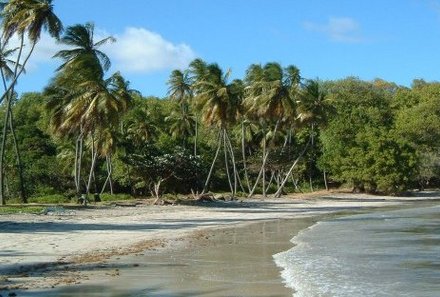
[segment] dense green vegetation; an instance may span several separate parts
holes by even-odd
[[[112,200],[111,194],[160,197],[163,193],[200,194],[210,191],[229,192],[233,195],[273,194],[277,196],[290,191],[345,184],[351,186],[357,191],[396,193],[412,188],[435,186],[439,184],[440,96],[440,83],[430,83],[415,79],[411,89],[378,79],[370,82],[352,77],[336,81],[310,80],[302,77],[298,68],[292,65],[283,66],[277,63],[250,65],[243,79],[230,79],[231,71],[224,71],[218,64],[196,59],[184,70],[173,70],[168,81],[169,92],[166,98],[148,97],[130,88],[129,82],[118,72],[109,75],[111,62],[99,46],[115,41],[112,37],[97,41],[93,39],[94,26],[90,23],[68,26],[61,35],[62,24],[52,13],[52,0],[11,0],[3,8],[0,67],[5,89],[0,108],[1,147],[0,154],[0,201],[35,201],[36,196],[46,196],[49,203],[60,202],[85,194],[104,194],[105,200]],[[67,48],[54,56],[61,64],[44,91],[24,94],[17,98],[14,87],[26,64],[28,57],[21,57],[21,49],[8,49],[7,43],[12,34],[29,37],[33,49],[44,27]],[[11,52],[20,51],[17,61],[10,60]]]

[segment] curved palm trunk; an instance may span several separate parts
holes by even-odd
[[[9,125],[11,132],[12,137],[17,160],[17,169],[19,174],[20,194],[20,198],[22,202],[23,203],[27,203],[27,198],[25,192],[24,184],[23,169],[21,159],[20,149],[19,149],[16,135],[15,130],[12,110],[10,109],[7,111],[10,113],[9,118]],[[0,69],[3,85],[5,90],[7,90],[7,86],[3,69]],[[13,99],[9,96],[8,100],[9,100]],[[13,93],[13,91],[10,92]]]
[[[230,138],[228,134],[226,134],[228,147],[229,151],[231,155],[233,166],[234,173],[235,179],[234,177],[235,189],[235,195],[237,192],[237,183],[243,193],[247,193],[246,192],[244,188],[239,174],[237,169],[235,156],[234,153],[232,144]]]
[[[263,198],[265,198],[267,197],[266,192],[266,162],[267,158],[265,157],[266,155],[266,131],[264,128],[263,133],[264,133],[263,146],[263,153],[262,172],[262,190]]]
[[[228,158],[227,156],[228,152],[226,140],[226,130],[223,129],[223,143],[225,162],[225,167],[228,180],[229,186],[230,186],[231,194],[234,195],[234,187],[231,180],[231,177],[229,169]]]
[[[310,134],[311,140],[311,146],[312,154],[309,161],[309,183],[311,192],[315,191],[314,190],[313,187],[312,174],[313,176],[313,167],[312,169],[313,163],[314,143],[314,125],[312,122],[311,127],[311,136]]]
[[[242,132],[241,130],[242,136],[241,144],[242,148],[242,154],[244,173],[245,179],[248,190],[248,193],[250,193],[251,189],[248,172],[247,169],[246,157],[245,144],[245,129],[244,122],[243,120],[241,124]]]
[[[20,194],[20,198],[22,202],[23,203],[27,203],[27,198],[24,185],[23,166],[22,167],[21,155],[17,140],[17,139],[13,122],[13,115],[12,110],[10,110],[9,123],[10,128],[14,146],[15,151],[17,160],[17,167],[19,175]]]
[[[35,48],[37,42],[33,42],[30,50],[28,54],[20,68],[20,70],[18,70],[18,66],[19,64],[17,63],[17,68],[14,74],[14,78],[7,89],[2,95],[0,98],[0,103],[4,100],[9,93],[13,90],[18,79],[23,72],[27,63],[33,52]],[[22,50],[24,46],[24,35],[22,35],[21,38],[21,43],[18,55],[17,62],[20,60],[22,52]]]
[[[96,148],[95,147],[95,142],[94,135],[92,135],[92,144],[91,155],[92,161],[90,169],[89,176],[86,189],[86,193],[89,194],[91,189],[92,183],[93,178],[96,165],[97,157],[98,153]]]
[[[262,175],[263,167],[261,167],[255,182],[254,185],[251,190],[249,194],[248,193],[248,198],[251,198],[253,195],[255,191],[260,179]],[[267,158],[269,154],[269,152],[266,152],[266,154],[263,160],[264,163]]]
[[[107,172],[108,174],[106,179],[100,192],[100,194],[103,194],[107,185],[108,184],[109,184],[110,190],[110,194],[113,195],[113,188],[112,177],[111,179],[113,168],[111,162],[111,155],[107,155],[106,158],[106,164]]]
[[[197,149],[198,133],[198,120],[196,116],[195,119],[195,130],[194,147],[194,156],[197,156]]]
[[[83,137],[82,127],[80,127],[80,133],[77,139],[76,140],[75,155],[74,174],[75,185],[76,187],[77,197],[80,197],[82,193],[81,192],[81,174],[83,147]]]
[[[274,195],[275,198],[279,198],[281,196],[282,192],[283,189],[287,181],[293,170],[308,148],[311,142],[311,139],[309,139],[309,140],[305,147],[298,157],[294,162],[290,168],[278,189]]]
[[[19,50],[17,58],[17,62],[15,66],[14,73],[14,78],[8,88],[5,87],[5,91],[0,100],[0,104],[6,97],[6,108],[2,138],[0,146],[0,204],[5,205],[4,188],[4,173],[5,175],[4,166],[4,160],[6,147],[7,131],[7,127],[9,123],[10,118],[10,114],[12,99],[10,95],[13,91],[18,78],[24,70],[24,68],[34,49],[36,44],[35,42],[33,43],[29,53],[20,69],[19,68],[20,65],[19,62],[20,61],[24,46],[24,36],[22,33],[21,37]]]
[[[209,171],[208,176],[205,182],[205,184],[201,194],[204,194],[208,188],[208,187],[210,180],[215,164],[216,161],[218,157],[222,142],[222,132],[220,129],[217,142],[217,149],[211,166]]]
[[[5,205],[5,192],[4,187],[5,177],[4,159],[5,153],[7,134],[9,118],[10,113],[6,109],[4,123],[2,134],[3,132],[0,147],[0,201],[1,205]],[[6,103],[8,107],[9,105],[10,99],[6,97],[7,102]]]

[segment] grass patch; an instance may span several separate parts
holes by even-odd
[[[51,194],[53,195],[49,195],[33,197],[29,198],[29,202],[32,203],[51,204],[58,204],[69,203],[70,201],[70,199],[63,195],[59,194]]]
[[[128,194],[113,194],[113,195],[105,193],[100,195],[101,200],[104,202],[118,201],[131,200],[135,198]],[[93,199],[93,198],[94,197],[90,198]]]
[[[37,214],[42,212],[45,208],[46,207],[38,206],[26,206],[20,205],[16,206],[12,205],[14,206],[0,206],[0,215],[3,214],[11,214],[24,213]]]

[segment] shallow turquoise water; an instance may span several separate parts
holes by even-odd
[[[320,222],[298,234],[292,241],[295,246],[287,251],[274,255],[275,262],[282,270],[282,276],[287,286],[296,290],[295,296],[413,296],[436,297],[440,296],[440,204],[428,205],[421,203],[411,208],[342,217]]]

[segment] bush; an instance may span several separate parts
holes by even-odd
[[[34,206],[1,206],[0,209],[0,214],[6,214],[25,213],[41,213],[44,209],[44,207]]]
[[[130,200],[135,198],[128,194],[111,194],[105,193],[100,195],[101,201],[105,202],[108,201],[113,201]]]
[[[59,194],[51,194],[53,195],[38,196],[29,198],[29,202],[32,203],[52,204],[56,204],[69,203],[70,201],[70,199],[63,195]]]

